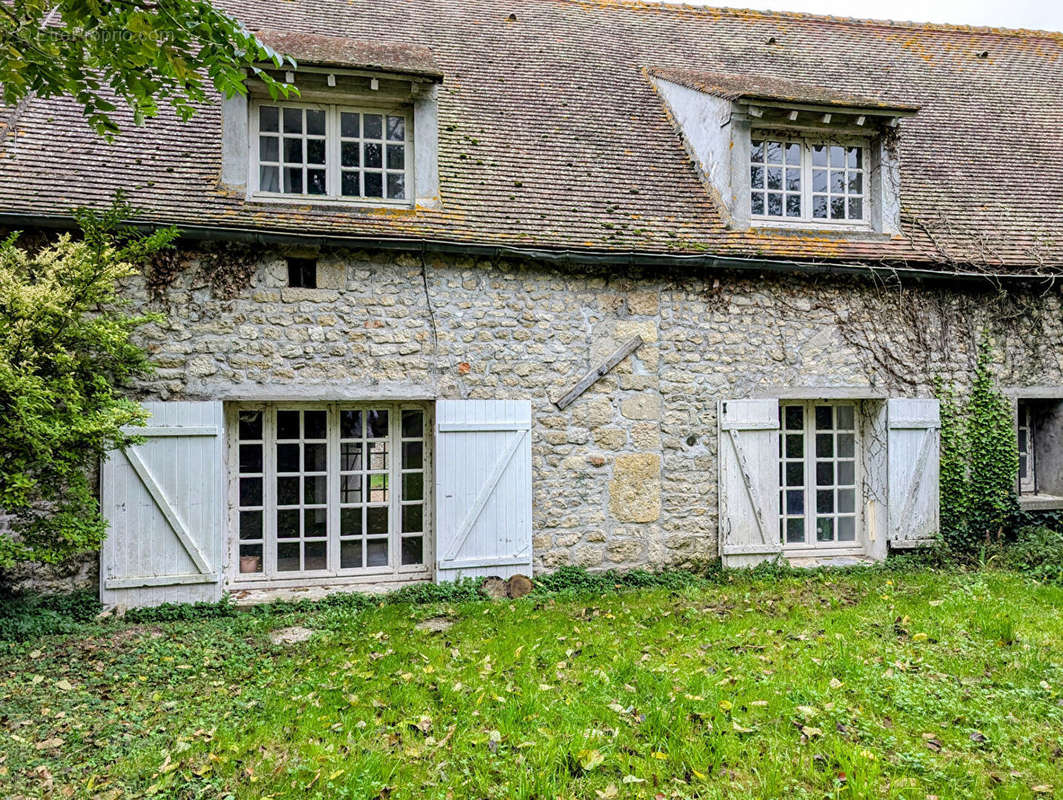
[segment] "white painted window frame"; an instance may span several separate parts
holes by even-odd
[[[848,136],[833,137],[767,128],[755,128],[750,129],[750,147],[746,165],[748,190],[745,199],[752,227],[773,227],[811,229],[820,228],[866,232],[872,230],[871,185],[871,138]],[[752,213],[752,188],[750,169],[755,165],[752,159],[752,143],[754,141],[778,140],[787,143],[798,143],[801,147],[801,199],[802,215],[798,217],[779,217]],[[812,216],[812,198],[814,193],[812,189],[812,170],[822,168],[813,166],[812,148],[819,145],[826,146],[861,147],[862,192],[861,197],[862,218],[839,220]],[[782,191],[785,215],[785,195],[794,193],[785,191],[785,181]],[[767,177],[765,173],[765,187],[759,191],[767,193]],[[828,183],[831,169],[828,165]],[[846,199],[856,196],[845,194]]]
[[[1017,410],[1017,422],[1020,463],[1019,480],[1021,494],[1037,494],[1036,475],[1036,436],[1031,407],[1030,403],[1019,400]],[[1026,459],[1026,469],[1024,473],[1021,466],[1023,457]],[[1025,432],[1025,451],[1022,447],[1023,434]]]
[[[319,203],[363,207],[413,207],[416,199],[414,114],[411,106],[405,103],[383,102],[375,104],[368,100],[357,105],[304,102],[300,103],[255,99],[249,104],[248,200],[303,204]],[[263,106],[273,107],[284,108],[324,110],[326,114],[326,194],[320,195],[267,192],[259,190],[260,174],[259,148],[260,120],[259,109]],[[386,135],[386,115],[403,116],[405,120],[405,198],[397,199],[345,196],[341,194],[341,139],[340,116],[342,112],[383,114]],[[279,185],[283,187],[283,132],[278,132],[281,163]],[[384,185],[383,190],[386,195],[386,166],[382,166]],[[382,156],[386,165],[386,140]],[[304,168],[306,134],[304,130]]]
[[[276,588],[291,586],[339,585],[349,583],[402,582],[431,579],[435,559],[434,494],[434,410],[431,403],[410,401],[278,402],[233,402],[226,406],[229,512],[226,580],[235,589]],[[276,572],[276,410],[327,410],[328,456],[328,569],[302,572]],[[388,482],[397,488],[389,496],[389,566],[340,569],[339,511],[340,507],[340,440],[339,411],[348,409],[389,409],[389,452],[392,456]],[[245,574],[239,572],[239,412],[248,410],[263,411],[263,516],[263,573]],[[401,566],[401,474],[401,412],[408,409],[421,411],[424,416],[424,437],[423,564]]]
[[[863,513],[864,464],[861,402],[853,400],[781,400],[779,406],[779,448],[780,479],[779,536],[785,554],[830,555],[860,554],[866,551],[866,534]],[[850,406],[853,410],[854,460],[854,541],[842,542],[835,539],[830,542],[818,542],[816,538],[816,493],[815,410],[816,406]],[[804,445],[803,463],[804,467],[804,507],[803,511],[805,535],[804,542],[786,542],[785,521],[790,515],[786,514],[785,453],[785,408],[798,405],[804,409],[803,429]],[[836,481],[838,457],[836,451],[830,460],[835,466]],[[837,506],[831,516],[838,517]]]

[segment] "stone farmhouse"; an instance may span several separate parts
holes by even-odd
[[[127,287],[139,306],[167,315],[141,335],[158,368],[137,390],[152,413],[145,444],[113,455],[100,469],[101,502],[111,526],[97,576],[104,602],[131,605],[395,586],[404,582],[549,571],[565,564],[624,568],[789,558],[797,563],[852,563],[931,541],[938,532],[939,413],[934,378],[968,381],[982,331],[989,331],[1003,360],[998,377],[1013,399],[1022,460],[1015,486],[1027,508],[1063,508],[1063,324],[1058,277],[1063,273],[1063,38],[1059,34],[886,22],[606,0],[217,0],[298,66],[278,71],[301,95],[278,103],[251,81],[249,95],[204,104],[188,123],[167,112],[107,143],[88,130],[73,102],[32,100],[11,115],[0,153],[0,225],[29,231],[70,227],[73,206],[105,207],[121,188],[147,221],[181,228],[181,251]]]

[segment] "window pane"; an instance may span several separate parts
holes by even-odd
[[[419,469],[423,467],[423,442],[404,442],[402,445],[402,469]]]
[[[769,164],[781,164],[783,160],[782,153],[782,143],[777,141],[768,141],[766,147],[766,159]]]
[[[286,163],[302,163],[303,159],[303,151],[302,147],[303,143],[301,139],[297,138],[286,137],[284,140],[284,159]]]
[[[372,474],[367,477],[368,486],[369,502],[374,503],[383,503],[389,500],[388,481],[388,475],[384,474]]]
[[[340,436],[345,439],[356,438],[361,438],[362,434],[362,410],[344,410],[340,412]]]
[[[832,170],[830,173],[830,189],[831,193],[838,194],[844,193],[845,189],[845,172]]]
[[[327,470],[327,447],[326,443],[304,444],[303,461],[303,469],[308,472],[318,472]]]
[[[326,429],[327,417],[327,412],[323,410],[305,411],[304,422],[306,439],[325,439],[327,435]]]
[[[325,537],[327,534],[327,509],[321,508],[309,509],[304,511],[304,520],[303,537]]]
[[[848,215],[850,219],[863,219],[862,200],[859,198],[850,198],[848,201],[848,209],[849,213]]]
[[[241,511],[239,515],[240,525],[240,530],[239,535],[241,539],[261,539],[263,532],[263,513],[260,509],[255,511]]]
[[[325,135],[325,110],[314,110],[308,109],[306,112],[306,129],[308,134],[315,135]]]
[[[853,434],[840,434],[837,438],[837,456],[844,458],[850,458],[854,456],[855,438]]]
[[[862,194],[862,172],[850,172],[848,175],[848,192],[851,194]]]
[[[423,436],[423,413],[418,410],[403,410],[401,413],[402,427],[402,436],[405,438],[419,438]]]
[[[837,145],[832,145],[830,148],[830,167],[843,167],[845,164],[844,148]]]
[[[363,479],[362,474],[356,475],[345,475],[341,476],[340,491],[340,499],[341,503],[361,503],[363,499],[362,493]]]
[[[254,545],[241,545],[240,552],[239,570],[241,574],[253,574],[262,572],[262,559],[263,547],[261,543]]]
[[[764,157],[764,143],[760,140],[751,140],[751,161],[763,161]]]
[[[327,561],[326,552],[327,542],[323,541],[309,542],[304,544],[304,570],[323,570],[327,568]]]
[[[380,168],[382,165],[382,148],[379,143],[371,142],[367,142],[363,144],[364,150],[364,166],[371,168]]]
[[[261,472],[263,464],[262,451],[262,445],[258,444],[254,444],[246,445],[242,444],[239,449],[240,471],[246,473],[252,473]]]
[[[782,195],[777,193],[770,193],[766,196],[768,201],[767,214],[770,216],[782,216]]]
[[[239,436],[241,440],[258,439],[262,438],[262,411],[247,410],[239,412]]]
[[[402,540],[402,546],[401,561],[402,565],[414,565],[423,563],[423,537],[409,537]]]
[[[359,165],[360,144],[356,142],[343,142],[341,146],[341,165],[347,167],[355,167]]]
[[[838,461],[838,485],[854,485],[855,481],[855,462],[850,460]]]
[[[803,490],[789,490],[785,492],[786,497],[785,508],[785,513],[789,515],[800,515],[804,513],[804,494]]]
[[[277,480],[277,501],[279,505],[297,505],[299,502],[299,477],[279,477]]]
[[[801,199],[800,195],[787,195],[786,200],[786,212],[788,217],[801,217]]]
[[[751,188],[758,189],[764,188],[764,166],[754,165],[751,168]]]
[[[241,506],[258,506],[262,505],[263,499],[263,479],[259,477],[254,478],[241,478],[239,484],[239,502]]]
[[[388,533],[388,508],[375,507],[375,508],[367,508],[366,521],[367,534],[384,534]]]
[[[366,412],[367,431],[366,436],[371,439],[380,438],[387,438],[389,434],[388,427],[388,410],[375,409]]]
[[[277,444],[277,472],[284,473],[298,472],[299,468],[299,444]]]
[[[785,409],[785,426],[789,429],[799,429],[803,428],[804,422],[804,417],[803,408],[799,406],[787,406]]]
[[[812,162],[813,166],[827,166],[827,148],[823,145],[816,145],[812,147]]]
[[[422,472],[404,474],[402,478],[402,500],[423,500],[423,485],[424,477]]]
[[[357,172],[343,172],[341,182],[341,193],[345,196],[360,196],[360,174]]]
[[[787,169],[785,172],[785,187],[787,191],[794,192],[800,191],[801,187],[801,174],[799,170],[793,169]]]
[[[786,520],[786,541],[789,543],[799,543],[804,541],[804,518],[792,518]]]
[[[826,518],[818,518],[816,522],[817,537],[817,541],[824,542],[833,541],[833,518],[828,517]]]
[[[855,541],[855,518],[851,517],[842,517],[837,520],[838,536],[838,541],[846,541],[848,542]]]
[[[323,504],[327,502],[327,476],[308,476],[303,478],[304,498],[304,503],[309,504]]]
[[[279,161],[279,141],[277,137],[273,136],[262,136],[260,139],[259,157],[260,161],[273,162]]]
[[[827,192],[827,170],[814,170],[813,173],[812,188],[814,192]]]
[[[341,543],[340,550],[340,565],[341,569],[359,568],[362,567],[362,542],[358,540],[356,541],[345,541]]]
[[[325,164],[325,139],[309,139],[306,144],[307,162],[313,164]]]
[[[855,490],[851,489],[843,489],[838,491],[838,511],[841,513],[853,513],[855,509]]]
[[[362,508],[346,508],[341,510],[340,515],[340,536],[360,536],[362,533]]]
[[[363,451],[363,446],[359,443],[341,442],[341,470],[345,471],[360,470],[364,470]]]
[[[789,143],[786,147],[786,153],[785,160],[788,165],[800,165],[801,161],[801,145],[797,143]]]
[[[832,434],[816,434],[816,456],[819,458],[828,458],[834,456],[833,447],[834,438]]]
[[[827,218],[827,198],[823,195],[815,195],[813,198],[813,203],[812,207],[813,213],[813,217],[818,218]]]
[[[842,430],[852,430],[854,427],[854,418],[855,410],[853,406],[849,405],[841,405],[836,408],[837,429]]]
[[[834,484],[834,463],[831,461],[818,461],[816,464],[816,482],[818,486],[829,486]]]
[[[340,118],[341,120],[341,136],[349,138],[358,138],[360,135],[360,115],[356,113],[341,112]]]
[[[259,112],[259,131],[270,131],[275,132],[279,130],[279,108],[271,106],[261,106]]]
[[[843,198],[831,197],[831,219],[845,219],[845,199]]]
[[[300,568],[300,544],[297,542],[282,542],[277,544],[277,569],[282,572],[289,571],[298,571]]]
[[[423,506],[419,504],[415,505],[402,506],[402,532],[406,533],[419,532],[423,531]]]
[[[364,196],[369,197],[382,197],[383,193],[383,183],[381,173],[377,172],[366,172],[364,175]]]
[[[387,139],[394,141],[403,141],[405,137],[405,118],[401,116],[388,116],[387,121]]]
[[[405,176],[402,174],[389,173],[387,177],[387,195],[389,199],[404,199],[405,195]]]
[[[789,458],[800,458],[804,456],[803,436],[799,434],[790,434],[786,436],[786,456]]]
[[[846,149],[847,165],[851,168],[862,168],[862,148],[856,147],[851,147]]]
[[[833,422],[832,406],[815,406],[815,425],[818,430],[831,430]]]
[[[381,115],[371,114],[365,114],[363,122],[364,128],[364,138],[369,139],[381,139],[383,134],[383,121]]]
[[[282,509],[277,512],[277,537],[283,539],[299,538],[300,534],[300,513],[298,509]]]
[[[371,540],[366,542],[366,567],[387,566],[388,562],[388,549],[387,540]]]
[[[279,168],[275,166],[264,166],[260,167],[259,184],[259,190],[265,192],[279,192],[280,188],[279,183]]]
[[[322,195],[326,194],[326,174],[324,170],[308,170],[307,175],[307,193],[313,195]]]
[[[800,461],[796,462],[788,462],[785,466],[785,485],[790,486],[799,486],[803,485],[804,479],[804,463]]]
[[[302,110],[297,108],[285,108],[283,112],[283,118],[284,132],[289,133],[302,133]]]
[[[767,188],[777,190],[782,188],[782,176],[783,172],[782,168],[776,167],[769,167],[766,172],[767,182]]]
[[[765,208],[764,197],[763,193],[756,192],[751,195],[751,213],[755,215],[763,215]]]
[[[289,193],[302,194],[302,168],[286,168],[284,171],[284,189],[285,193]]]
[[[834,490],[818,490],[816,493],[816,509],[818,513],[830,513],[834,512]]]

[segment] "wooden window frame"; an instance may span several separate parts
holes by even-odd
[[[258,99],[249,103],[249,150],[248,199],[273,202],[338,204],[371,207],[413,207],[415,198],[414,168],[415,164],[415,139],[413,109],[408,103],[381,102],[377,105],[367,100],[356,105],[329,103],[306,102],[298,103]],[[341,194],[342,172],[347,170],[341,166],[341,113],[378,114],[384,117],[382,164],[383,194],[387,194],[387,116],[401,116],[405,119],[404,155],[405,197],[393,199],[382,197],[348,196]],[[263,106],[280,108],[279,143],[279,185],[283,188],[284,150],[283,109],[294,108],[304,111],[303,150],[304,185],[302,193],[269,192],[260,190],[260,110]],[[306,191],[305,111],[309,110],[324,110],[326,116],[325,133],[325,154],[326,192],[322,194],[311,194]],[[360,178],[360,186],[364,189],[364,178]],[[275,162],[267,162],[271,167]]]
[[[863,553],[867,549],[863,513],[864,461],[861,404],[854,400],[781,400],[779,406],[779,457],[780,479],[779,536],[783,552],[789,554],[827,555]],[[816,461],[830,461],[834,466],[835,483],[830,486],[835,492],[834,510],[828,515],[838,520],[839,516],[850,516],[849,512],[839,512],[837,506],[837,466],[839,459],[836,449],[829,459],[817,458],[815,442],[815,408],[822,406],[834,408],[845,406],[852,408],[854,445],[853,457],[854,471],[852,488],[854,495],[853,502],[854,538],[850,541],[837,540],[837,525],[835,524],[834,539],[828,542],[818,542],[816,535],[816,493],[820,488],[816,481]],[[787,513],[785,467],[787,461],[803,463],[803,482],[800,487],[804,493],[803,511],[800,515]],[[787,429],[785,415],[787,407],[803,408],[803,424],[800,430],[803,437],[803,457],[799,459],[787,459],[785,449],[785,435],[794,429]],[[786,538],[786,521],[791,518],[804,518],[804,540],[800,542],[788,542]],[[831,427],[832,436],[849,430]],[[837,411],[832,411],[832,425],[836,424]]]
[[[434,414],[430,403],[410,401],[277,402],[244,402],[227,404],[226,414],[229,472],[229,516],[226,576],[229,583],[239,589],[270,588],[298,585],[334,585],[346,583],[415,581],[430,579],[435,559],[434,510]],[[276,477],[276,414],[278,410],[327,410],[326,424],[328,451],[327,486],[327,568],[323,570],[278,572],[276,568]],[[387,566],[340,568],[340,434],[339,411],[348,410],[388,409],[389,415],[388,445],[390,462],[387,469],[389,485],[395,487],[388,497],[389,521],[388,546],[389,562]],[[240,573],[239,419],[240,411],[263,411],[263,496],[261,505],[263,513],[263,564],[261,573]],[[423,471],[422,564],[402,566],[401,554],[402,534],[402,507],[418,501],[404,502],[402,495],[402,474],[401,448],[402,440],[402,410],[417,410],[423,414]]]
[[[750,135],[750,157],[747,164],[747,184],[746,201],[749,205],[750,219],[754,227],[785,227],[814,228],[820,226],[832,229],[866,231],[872,228],[871,196],[870,139],[856,137],[844,137],[834,138],[768,129],[752,128]],[[753,141],[781,141],[784,146],[784,164],[786,144],[798,144],[801,152],[800,172],[800,190],[793,192],[786,191],[785,177],[780,191],[783,195],[783,216],[774,216],[766,214],[767,202],[765,198],[765,214],[754,213],[752,203],[753,194],[758,191],[767,196],[767,176],[765,172],[763,188],[752,187],[751,168],[768,163],[752,161]],[[813,191],[813,170],[825,169],[828,175],[827,194],[829,215],[829,203],[834,194],[830,193],[830,174],[833,168],[829,166],[829,149],[827,166],[820,167],[813,165],[813,148],[819,146],[861,149],[861,168],[845,167],[846,191],[841,196],[847,204],[849,199],[861,199],[862,216],[858,219],[836,219],[812,216],[813,196],[825,193]],[[801,216],[785,216],[787,195],[799,195],[801,199]],[[861,172],[861,195],[849,194],[847,190],[848,173]]]

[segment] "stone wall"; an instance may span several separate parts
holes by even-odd
[[[165,323],[149,326],[142,335],[158,370],[141,388],[148,399],[204,399],[227,393],[235,386],[299,387],[311,397],[319,386],[347,385],[369,398],[421,393],[443,397],[530,399],[533,407],[534,549],[537,571],[572,563],[592,568],[680,565],[716,557],[716,410],[719,399],[800,391],[797,387],[865,387],[908,396],[927,395],[935,373],[964,380],[972,363],[979,329],[989,323],[1003,351],[1002,384],[1063,384],[1059,293],[1010,298],[959,288],[890,289],[855,279],[746,274],[597,270],[523,262],[349,251],[319,253],[319,289],[288,289],[284,250],[247,251],[255,267],[246,286],[214,279],[208,255],[189,254],[184,268],[167,277],[169,285],[150,294],[143,280],[128,288],[141,306],[167,314]],[[551,402],[634,333],[646,343],[562,412]]]

